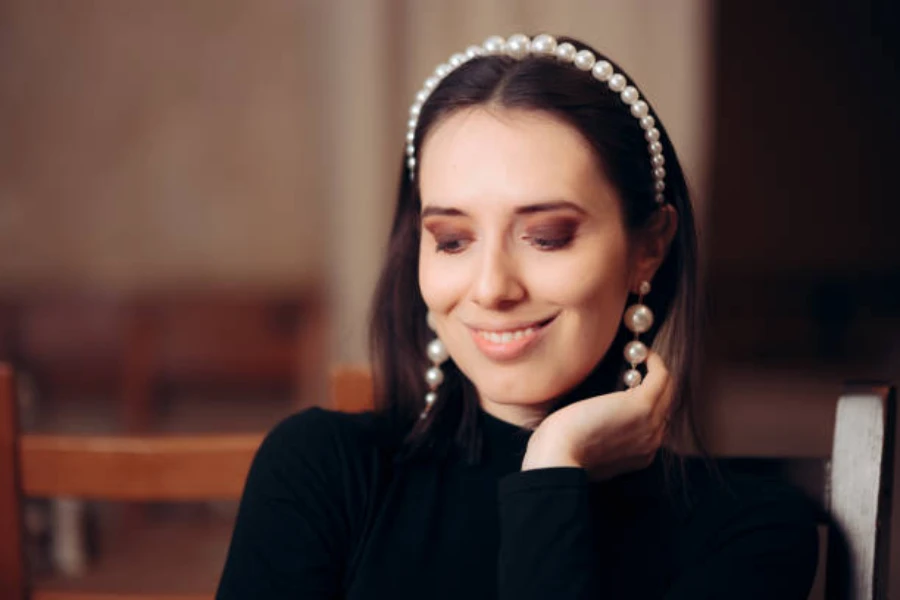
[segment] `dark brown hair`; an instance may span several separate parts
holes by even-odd
[[[643,130],[618,95],[587,73],[554,58],[532,55],[520,60],[499,54],[471,59],[444,78],[421,107],[414,143],[417,150],[437,122],[460,109],[477,106],[532,110],[548,113],[574,126],[592,146],[606,175],[619,192],[626,229],[633,233],[644,227],[657,209],[648,149]],[[460,451],[475,461],[480,451],[478,399],[472,384],[451,360],[444,364],[445,380],[428,418],[419,420],[427,387],[423,375],[429,364],[424,350],[430,337],[426,322],[426,308],[418,286],[421,205],[417,183],[411,180],[403,158],[400,174],[399,193],[384,266],[376,289],[371,316],[371,348],[377,407],[406,432],[406,450],[411,457],[425,451]],[[691,403],[693,387],[698,311],[696,237],[692,210],[684,176],[671,142],[653,107],[666,167],[665,199],[678,213],[678,229],[670,248],[653,281],[653,291],[644,300],[656,316],[654,327],[642,339],[659,351],[674,380],[676,393],[671,421],[678,437],[686,433],[692,443],[697,441]],[[557,408],[578,399],[621,389],[622,351],[631,334],[622,326],[611,347],[586,380],[561,398]],[[606,58],[588,46],[570,38],[558,39],[591,51],[599,58]],[[616,72],[625,73],[613,62]],[[637,299],[629,295],[629,305]]]

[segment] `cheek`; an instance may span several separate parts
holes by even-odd
[[[458,303],[465,291],[465,273],[462,268],[459,260],[449,260],[442,255],[436,254],[432,248],[423,247],[420,251],[418,279],[420,292],[425,303],[431,311],[438,315],[447,313]]]

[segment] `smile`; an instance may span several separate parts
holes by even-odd
[[[555,315],[547,319],[527,324],[517,324],[507,329],[470,328],[476,346],[487,358],[498,361],[505,361],[517,359],[536,346],[543,337],[545,328],[555,319]]]

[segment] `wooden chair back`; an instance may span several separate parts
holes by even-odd
[[[0,587],[4,598],[42,600],[160,600],[160,595],[140,595],[68,593],[30,588],[23,552],[22,501],[25,497],[71,497],[120,501],[186,501],[210,499],[239,499],[249,466],[262,438],[260,434],[234,435],[90,436],[23,434],[19,432],[13,375],[9,367],[0,364],[0,530],[10,533],[0,536]],[[182,595],[165,597],[169,600],[196,600],[213,595]]]
[[[827,557],[825,567],[825,597],[831,599],[866,600],[882,600],[887,598],[886,584],[889,573],[889,550],[895,445],[896,395],[894,388],[886,385],[848,385],[838,400],[831,455],[823,458],[761,458],[755,457],[727,458],[722,461],[731,470],[789,481],[804,492],[818,510],[820,522],[827,527]]]
[[[332,408],[344,412],[360,412],[373,409],[374,403],[372,377],[368,368],[364,366],[336,366],[331,369],[329,380]]]

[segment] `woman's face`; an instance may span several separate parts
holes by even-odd
[[[476,107],[453,113],[435,125],[421,148],[419,177],[423,212],[418,285],[439,333],[457,367],[474,383],[484,410],[504,420],[526,425],[547,415],[555,399],[581,382],[605,355],[619,328],[627,297],[650,272],[642,273],[624,225],[618,192],[605,177],[589,144],[574,127],[545,112]]]

